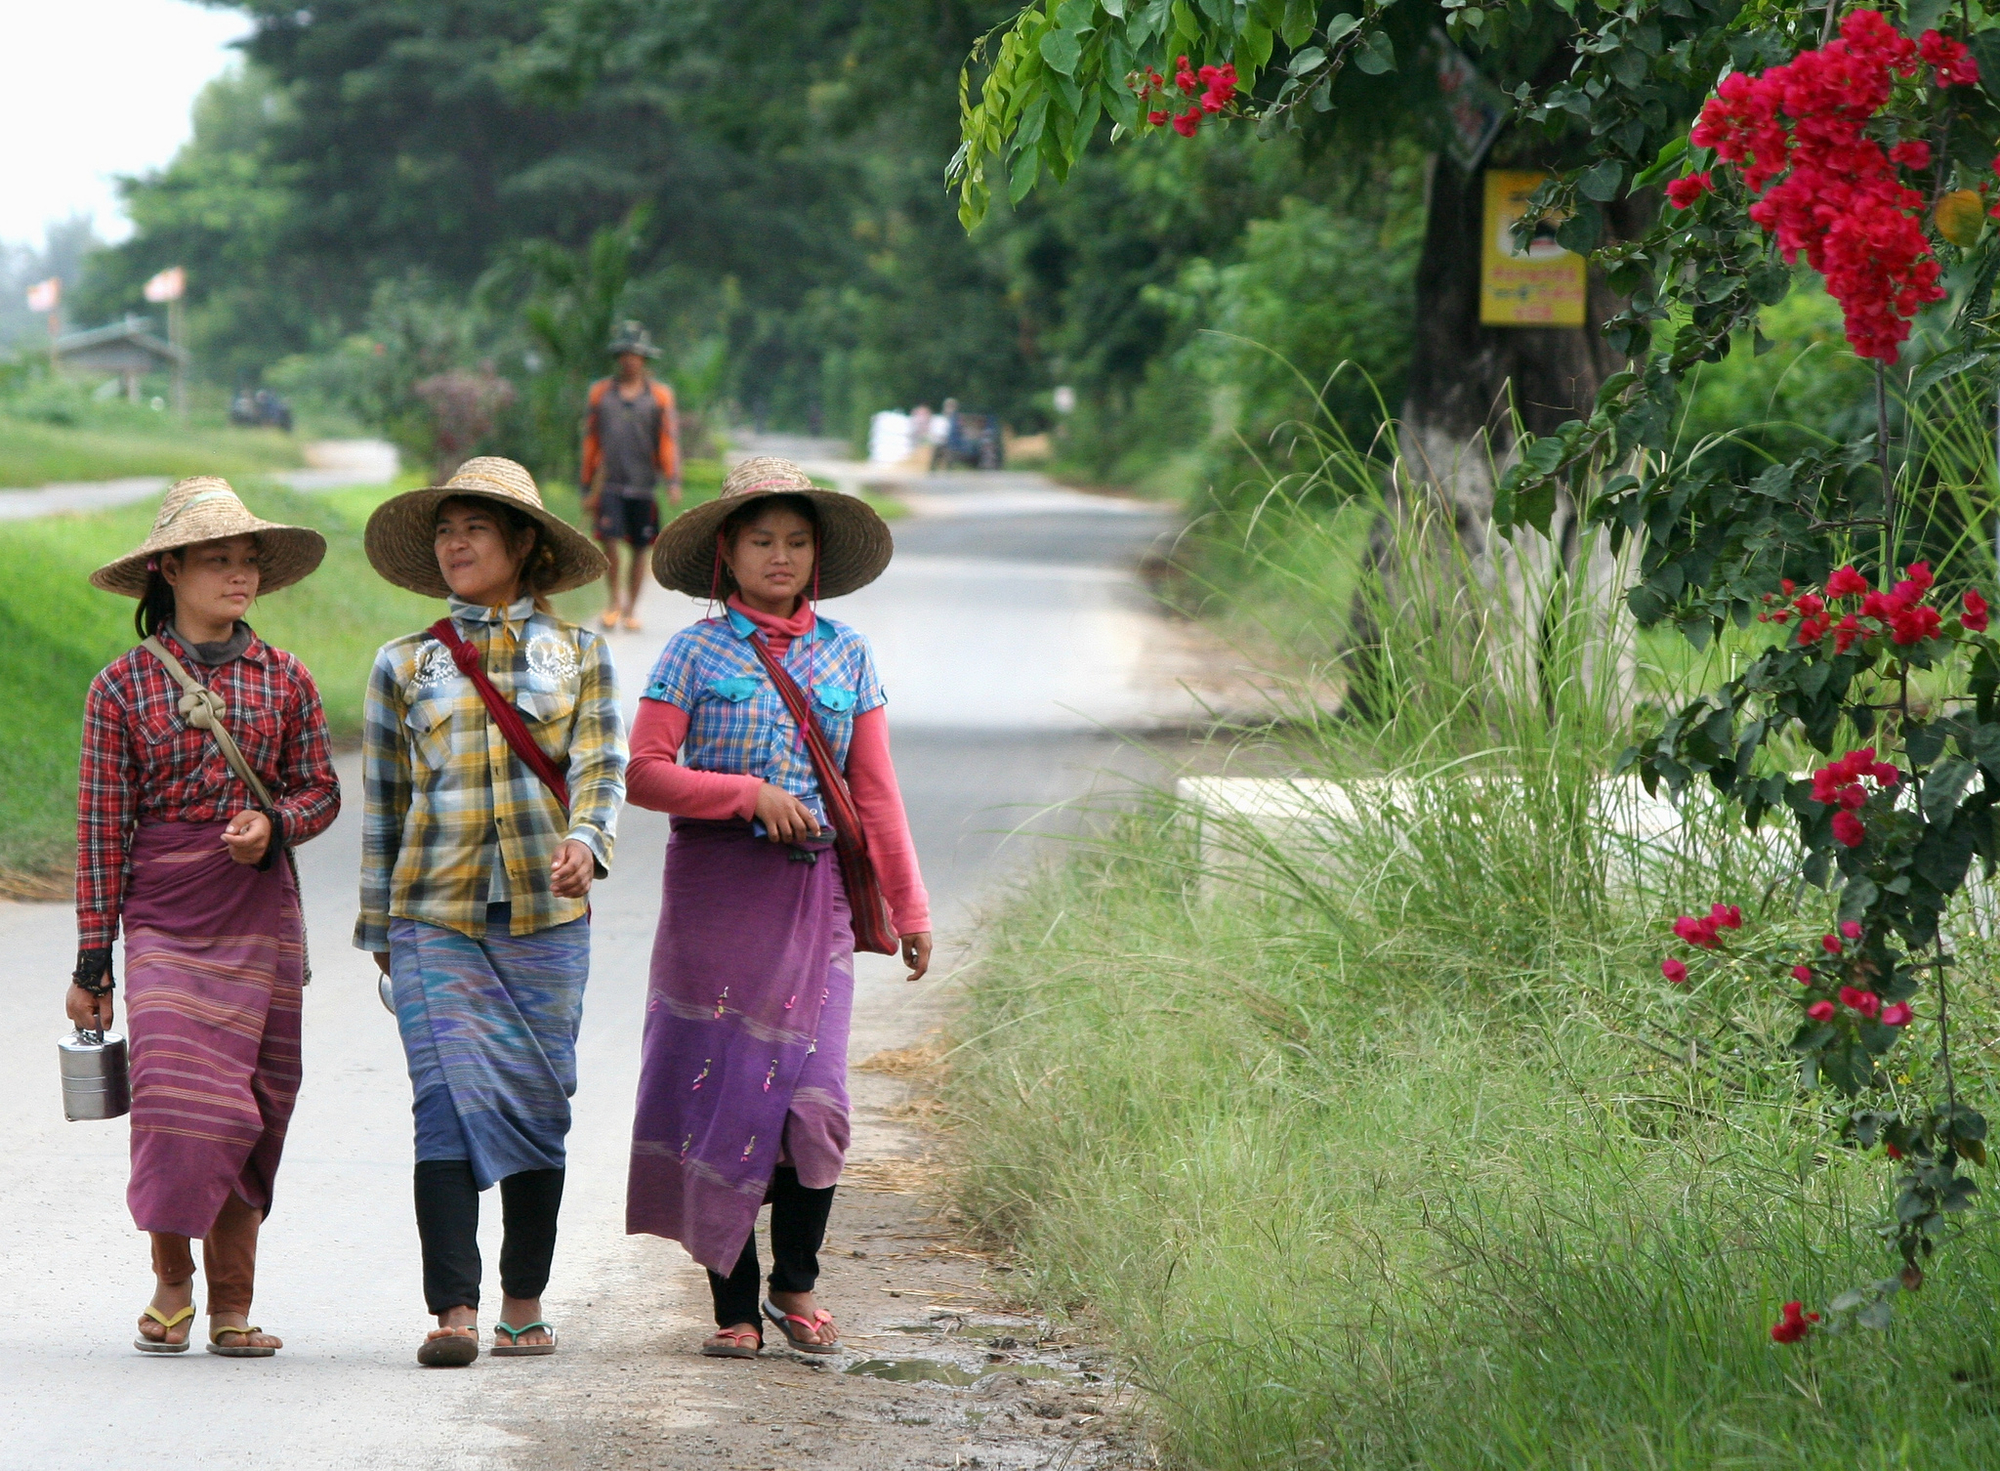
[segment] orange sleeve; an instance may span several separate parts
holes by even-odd
[[[667,384],[655,382],[654,387],[656,400],[661,409],[658,460],[661,476],[671,482],[679,473],[677,407],[671,388]]]
[[[594,383],[589,390],[580,471],[580,488],[587,495],[590,491],[601,462],[602,452],[598,434],[596,409],[609,382],[607,378]]]

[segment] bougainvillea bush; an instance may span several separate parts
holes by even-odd
[[[1731,631],[1767,634],[1729,682],[1676,710],[1626,756],[1649,784],[1679,793],[1701,780],[1740,803],[1749,825],[1789,819],[1801,840],[1801,885],[1827,894],[1833,922],[1816,947],[1802,954],[1746,931],[1730,895],[1672,925],[1677,945],[1660,966],[1668,984],[1691,985],[1704,958],[1758,964],[1792,999],[1801,1082],[1840,1099],[1841,1135],[1897,1172],[1891,1216],[1881,1228],[1903,1259],[1898,1275],[1836,1297],[1823,1316],[1787,1303],[1770,1336],[1793,1344],[1850,1313],[1883,1326],[1891,1294],[1921,1286],[1923,1265],[1977,1195],[1987,1121],[1959,1091],[1952,1057],[1953,907],[1975,870],[2000,858],[2000,648],[1988,630],[1992,564],[1978,526],[1939,515],[1946,493],[1889,434],[1888,401],[1973,382],[1990,402],[1991,289],[2000,254],[1988,216],[2000,212],[1999,116],[1983,84],[1980,56],[2000,64],[2000,31],[1970,32],[1963,12],[1916,25],[1911,14],[1805,12],[1737,32],[1723,73],[1688,132],[1663,144],[1650,171],[1666,195],[1660,225],[1643,240],[1607,246],[1599,255],[1632,304],[1608,328],[1635,365],[1606,386],[1595,415],[1529,447],[1507,479],[1501,521],[1544,528],[1558,496],[1576,495],[1636,549],[1641,579],[1627,599],[1642,626],[1675,625],[1698,646]],[[1664,453],[1684,372],[1725,354],[1790,287],[1799,265],[1817,271],[1841,307],[1847,344],[1876,370],[1876,431],[1743,476],[1696,470]],[[1552,208],[1579,207],[1577,176],[1543,190]],[[1944,536],[1946,556],[1936,567],[1918,550]],[[1935,317],[1919,348],[1911,324],[1925,311]]]

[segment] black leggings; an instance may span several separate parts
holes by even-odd
[[[422,1249],[427,1310],[435,1316],[457,1307],[478,1308],[483,1267],[477,1239],[479,1193],[469,1163],[464,1160],[417,1161],[414,1182],[417,1221]],[[547,1284],[555,1245],[565,1174],[561,1168],[518,1172],[499,1181],[505,1231],[500,1258],[501,1284],[506,1296],[525,1299],[539,1298]]]
[[[815,1286],[819,1270],[817,1252],[822,1244],[836,1188],[808,1189],[800,1184],[794,1167],[778,1165],[765,1199],[772,1206],[770,1225],[773,1261],[769,1282],[771,1291],[809,1293]],[[718,1328],[747,1323],[761,1325],[758,1259],[754,1226],[732,1273],[726,1278],[710,1269],[708,1273]]]

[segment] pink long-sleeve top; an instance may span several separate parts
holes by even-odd
[[[640,703],[631,737],[626,782],[628,800],[642,807],[700,820],[751,819],[763,776],[697,769],[679,762],[692,720],[692,710],[675,700],[658,698],[662,684],[656,680]],[[868,849],[898,934],[926,933],[931,927],[928,903],[891,757],[885,708],[879,705],[856,714],[844,771],[868,838]],[[731,597],[728,608],[755,627],[774,657],[783,662],[792,643],[813,631],[816,614],[804,601],[794,617],[781,619],[760,612]]]

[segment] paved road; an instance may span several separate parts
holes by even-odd
[[[395,476],[398,456],[393,446],[378,440],[316,441],[304,447],[305,468],[274,471],[254,478],[276,480],[300,491],[321,491],[360,485],[385,484]],[[91,482],[56,483],[28,489],[0,488],[0,520],[24,519],[54,514],[103,510],[145,499],[164,490],[172,481],[168,476],[141,476]]]
[[[306,1078],[273,1215],[265,1229],[256,1317],[289,1343],[275,1361],[140,1358],[127,1345],[150,1283],[143,1246],[124,1209],[125,1127],[61,1122],[53,1045],[74,936],[63,907],[0,904],[0,945],[13,977],[0,993],[8,1085],[0,1101],[12,1186],[0,1199],[7,1310],[0,1317],[0,1462],[32,1468],[123,1468],[213,1456],[270,1467],[469,1468],[587,1464],[771,1464],[715,1450],[716,1435],[760,1409],[762,1382],[686,1353],[705,1329],[702,1279],[674,1246],[621,1233],[624,1153],[636,1072],[636,1043],[666,825],[655,813],[625,814],[616,876],[596,891],[594,973],[585,1020],[565,1231],[547,1309],[566,1331],[563,1355],[448,1374],[417,1371],[410,1356],[424,1326],[409,1188],[409,1090],[392,1021],[375,1000],[372,965],[348,946],[358,841],[354,811],[301,853],[316,971],[306,1010]],[[1086,790],[1124,751],[1096,722],[1127,726],[1179,715],[1186,702],[1154,661],[1156,628],[1124,568],[1166,525],[1157,512],[1075,496],[1024,479],[960,476],[910,485],[925,513],[897,524],[898,559],[876,587],[829,607],[876,638],[891,700],[894,746],[943,940],[964,936],[969,912],[1031,848],[991,831]],[[577,1406],[608,1405],[607,1385],[630,1366],[666,1376],[653,1461],[576,1459]],[[909,989],[886,957],[862,958],[853,1058],[912,1041],[934,1025],[949,1000],[949,983]],[[912,1155],[923,1142],[887,1110],[894,1086],[857,1073],[857,1161]],[[824,1465],[938,1465],[929,1419],[882,1415],[864,1457],[859,1440]],[[632,692],[671,625],[700,609],[653,589],[648,634],[618,637],[621,677]],[[836,1234],[875,1210],[856,1190],[836,1212]],[[831,1392],[860,1395],[873,1381],[834,1378]]]

